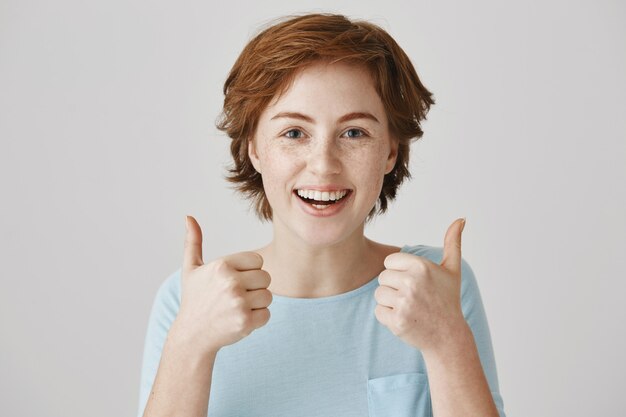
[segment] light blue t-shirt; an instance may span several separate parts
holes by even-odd
[[[432,411],[426,365],[420,351],[402,341],[376,319],[374,312],[377,303],[373,295],[379,280],[375,277],[365,285],[346,293],[320,298],[296,298],[274,295],[269,307],[271,315],[269,322],[241,340],[218,351],[213,371],[208,416],[215,417],[353,417],[432,417]],[[159,288],[150,315],[145,342],[141,380],[138,416],[142,416],[156,375],[163,346],[169,329],[178,312],[180,301],[180,269],[166,279]],[[461,270],[462,279],[461,300],[463,314],[473,333],[481,361],[492,395],[501,417],[505,417],[498,381],[489,328],[476,279],[468,263],[463,258]],[[422,256],[440,265],[444,248],[423,245],[405,246],[400,251]]]

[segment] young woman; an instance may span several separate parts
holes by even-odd
[[[139,416],[432,416],[504,416],[487,320],[474,274],[461,255],[461,235],[465,219],[454,220],[445,235],[443,248],[421,245],[399,247],[373,241],[364,236],[364,225],[377,213],[383,213],[404,178],[408,178],[409,143],[423,135],[420,124],[434,101],[419,79],[408,57],[385,31],[369,22],[351,21],[342,15],[310,14],[282,20],[258,34],[243,50],[224,85],[224,113],[218,127],[229,134],[234,162],[228,178],[246,196],[252,199],[259,217],[273,223],[273,236],[267,246],[203,262],[201,228],[193,217],[188,217],[183,266],[160,286],[150,317],[145,345]]]

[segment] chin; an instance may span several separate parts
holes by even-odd
[[[364,222],[368,212],[358,213],[350,212],[349,210],[340,217],[316,218],[309,217],[304,213],[290,214],[284,218],[279,214],[279,210],[274,210],[274,232],[282,235],[285,233],[290,234],[295,238],[304,243],[310,246],[319,248],[333,246],[351,238],[359,229],[364,227]],[[285,207],[285,212],[292,210],[301,210],[297,207]],[[362,218],[360,222],[355,221],[358,217]]]

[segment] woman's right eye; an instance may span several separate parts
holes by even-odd
[[[283,135],[291,139],[298,139],[302,137],[302,131],[299,129],[290,129]],[[292,135],[292,133],[294,133],[297,135]]]

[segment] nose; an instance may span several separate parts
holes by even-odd
[[[331,135],[327,135],[322,138],[313,141],[308,157],[308,165],[311,171],[321,177],[328,176],[341,173],[342,165],[340,155],[340,151],[336,143],[335,138]]]

